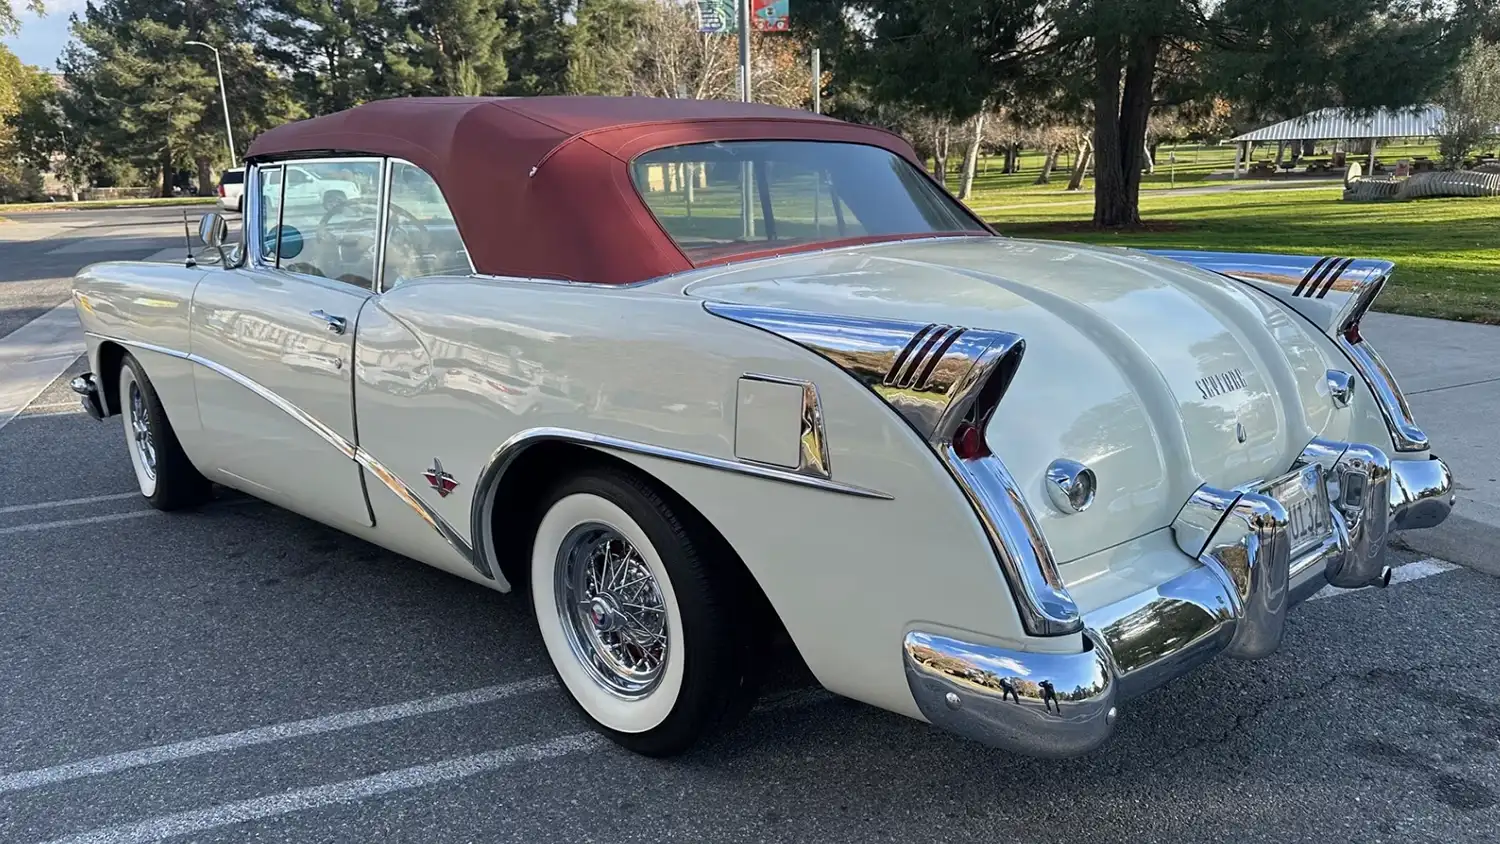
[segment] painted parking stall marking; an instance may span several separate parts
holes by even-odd
[[[188,740],[144,749],[118,753],[40,769],[0,775],[0,794],[34,788],[44,785],[258,745],[332,732],[485,704],[542,691],[556,686],[551,677],[538,677],[525,680],[407,702]]]
[[[130,499],[139,497],[139,492],[128,492],[93,496],[0,507],[0,515],[48,509],[60,508]]]
[[[355,802],[371,797],[428,786],[500,770],[521,764],[541,761],[603,748],[607,741],[595,732],[572,734],[494,751],[386,772],[348,781],[312,787],[100,829],[54,840],[49,844],[120,844],[155,841],[326,806]]]

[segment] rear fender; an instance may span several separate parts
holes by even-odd
[[[1389,261],[1328,256],[1321,257],[1251,253],[1232,253],[1183,250],[1144,250],[1150,253],[1238,280],[1263,291],[1312,323],[1334,341],[1360,374],[1379,405],[1396,452],[1422,452],[1428,450],[1428,437],[1414,421],[1408,402],[1382,358],[1360,334],[1360,321],[1386,284],[1395,266]]]

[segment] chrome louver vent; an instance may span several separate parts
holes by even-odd
[[[886,387],[906,388],[925,391],[933,389],[933,375],[947,352],[967,329],[945,325],[929,324],[918,331],[901,351],[886,373],[883,383]]]
[[[1293,292],[1292,296],[1323,299],[1333,287],[1335,283],[1350,267],[1355,262],[1354,258],[1323,257],[1305,273]]]
[[[828,359],[880,396],[925,438],[936,445],[948,442],[964,422],[980,426],[1004,395],[1026,346],[1020,335],[999,331],[861,317],[810,313],[708,301],[704,307],[718,316],[768,331],[796,343]]]

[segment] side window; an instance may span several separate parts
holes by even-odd
[[[277,250],[280,268],[291,272],[334,279],[369,289],[373,288],[378,237],[378,214],[380,165],[378,161],[357,160],[349,161],[311,162],[288,168],[283,196]]]
[[[258,201],[255,207],[258,240],[262,261],[273,266],[276,265],[277,257],[282,196],[283,170],[281,166],[262,166],[257,168]]]
[[[424,170],[404,162],[392,162],[391,167],[383,275],[383,287],[389,289],[414,278],[449,275],[467,275],[473,272],[471,260],[457,228],[454,217],[434,180]]]

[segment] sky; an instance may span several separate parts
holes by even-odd
[[[23,63],[40,66],[46,69],[55,69],[57,59],[70,37],[69,18],[73,12],[81,12],[85,5],[85,0],[46,0],[47,15],[39,18],[35,13],[25,8],[25,0],[12,0],[20,21],[20,32],[14,35],[4,37],[3,42]]]

